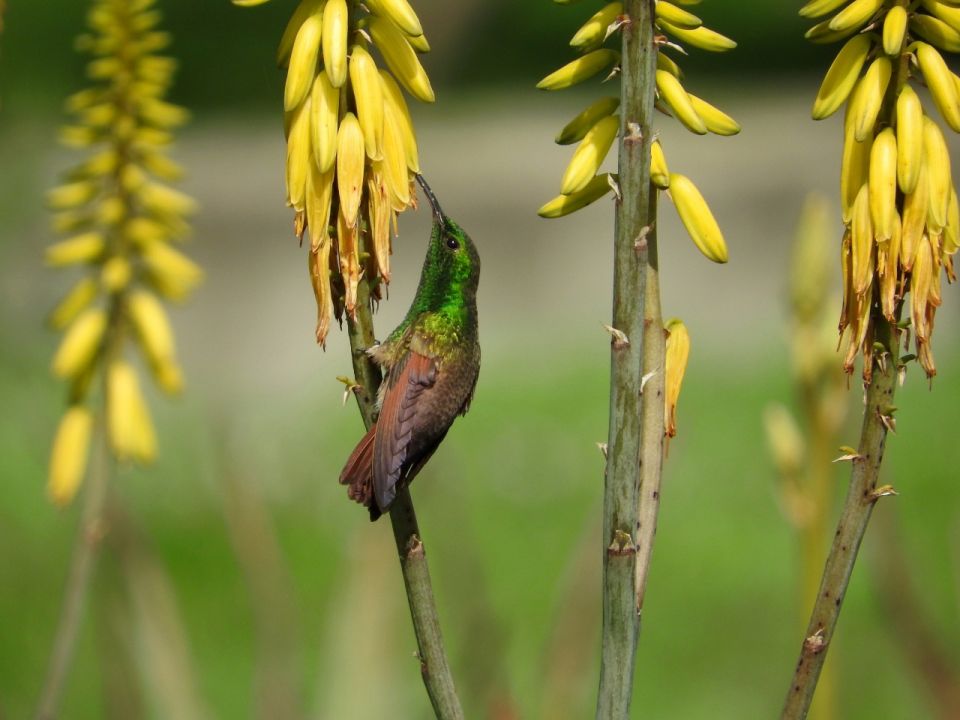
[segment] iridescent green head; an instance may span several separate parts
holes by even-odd
[[[445,307],[462,307],[468,302],[472,304],[476,295],[480,270],[480,258],[473,242],[460,226],[444,214],[436,198],[422,177],[418,174],[417,179],[424,191],[434,215],[434,225],[415,301],[420,310],[438,310]]]

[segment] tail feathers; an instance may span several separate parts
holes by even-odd
[[[373,497],[373,456],[376,425],[366,433],[357,445],[346,462],[339,479],[340,484],[348,485],[348,497],[353,500],[369,508],[371,521],[378,519],[382,514]]]

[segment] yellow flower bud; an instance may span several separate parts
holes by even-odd
[[[689,357],[690,347],[690,337],[686,327],[679,319],[672,319],[666,323],[665,329],[667,333],[665,364],[665,432],[667,437],[674,437],[676,433],[676,408]]]
[[[92,278],[87,277],[82,279],[72,288],[51,313],[48,322],[55,329],[63,329],[75,319],[79,313],[86,309],[93,301],[97,297],[98,289],[96,281]]]
[[[125,361],[116,361],[110,364],[107,377],[107,407],[108,429],[111,447],[119,460],[136,460],[146,463],[153,461],[156,454],[156,439],[151,419],[134,369]]]
[[[203,273],[198,265],[181,253],[164,243],[153,243],[143,249],[143,259],[146,266],[151,272],[151,278],[159,291],[167,297],[177,300],[185,298],[203,279]]]
[[[102,234],[97,232],[88,232],[55,244],[47,248],[45,252],[45,259],[48,265],[57,267],[93,261],[99,258],[106,246],[105,240]]]
[[[157,297],[151,293],[141,290],[137,290],[129,294],[128,303],[129,316],[136,330],[143,349],[152,366],[172,359],[175,353],[174,336],[167,314]]]
[[[67,410],[61,419],[54,440],[50,458],[47,491],[51,501],[60,506],[68,505],[75,495],[82,481],[87,465],[93,421],[92,415],[86,407],[74,406]]]
[[[57,210],[71,209],[86,204],[96,195],[98,187],[95,183],[88,181],[80,181],[59,186],[49,191],[47,195],[47,203],[50,208]]]
[[[53,359],[52,368],[54,375],[61,378],[71,378],[83,372],[98,352],[107,324],[107,314],[101,309],[88,309],[79,315],[69,327]]]

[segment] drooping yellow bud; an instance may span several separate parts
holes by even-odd
[[[84,406],[73,406],[67,410],[61,419],[54,438],[50,459],[47,489],[48,495],[55,504],[62,506],[69,504],[75,495],[81,483],[86,470],[93,424],[92,413]]]
[[[871,287],[875,265],[875,251],[874,230],[871,217],[868,185],[863,185],[854,204],[853,213],[850,227],[852,240],[851,255],[852,286],[856,295],[863,295]]]
[[[156,456],[156,439],[150,415],[141,391],[136,372],[126,361],[114,361],[109,367],[107,377],[107,408],[108,430],[111,446],[118,460],[135,460],[145,463],[151,462]]]
[[[922,161],[919,171],[914,191],[904,196],[901,236],[900,262],[904,271],[910,271],[926,227],[929,207],[929,188],[928,175],[925,165]]]
[[[424,102],[435,102],[435,95],[428,77],[408,40],[398,28],[386,19],[373,17],[369,25],[369,30],[374,43],[381,53],[388,66],[398,81],[415,97]]]
[[[586,134],[574,153],[561,180],[561,193],[567,195],[583,190],[590,181],[596,174],[607,155],[618,133],[620,122],[620,115],[610,115],[599,120]]]
[[[315,78],[310,102],[311,114],[311,146],[315,162],[320,172],[325,173],[333,168],[337,150],[337,136],[339,116],[339,90],[333,87],[326,72],[318,72]]]
[[[166,312],[157,297],[152,293],[142,290],[137,290],[130,293],[128,300],[129,315],[145,354],[152,365],[158,365],[166,361],[172,360],[175,354],[174,335]]]
[[[676,433],[676,409],[689,357],[690,347],[690,338],[687,328],[680,319],[670,319],[664,327],[667,334],[666,343],[665,368],[665,432],[667,437],[674,437]]]
[[[349,74],[359,122],[364,138],[364,148],[367,155],[372,161],[382,158],[384,137],[384,106],[382,85],[376,65],[369,53],[360,45],[354,45],[351,49],[349,63]]]
[[[297,108],[310,91],[313,81],[320,49],[323,9],[317,9],[304,20],[297,33],[292,49],[284,93],[284,110],[289,111]]]
[[[64,328],[76,318],[78,314],[87,308],[97,296],[98,292],[97,282],[93,278],[87,277],[82,279],[72,288],[51,313],[49,319],[50,326],[59,330]]]
[[[307,223],[311,241],[311,249],[315,250],[322,245],[328,242],[329,234],[328,229],[329,225],[334,183],[334,170],[332,166],[327,172],[321,172],[315,163],[311,165],[307,179],[306,205]]]
[[[377,10],[388,18],[407,35],[413,37],[422,36],[423,30],[419,19],[407,0],[377,0]]]
[[[620,98],[611,96],[602,98],[588,106],[564,126],[555,138],[555,143],[564,145],[579,142],[598,121],[614,113],[620,104]]]
[[[670,177],[670,194],[681,220],[698,249],[711,261],[725,264],[728,260],[727,247],[720,228],[702,195],[691,180],[685,176],[673,172]]]
[[[89,181],[79,181],[74,183],[63,185],[49,191],[47,195],[47,203],[50,208],[56,210],[62,210],[75,208],[87,203],[97,194],[98,185]]]
[[[931,329],[928,324],[926,310],[930,291],[934,275],[934,264],[932,247],[928,237],[924,236],[919,246],[911,275],[910,288],[912,326],[918,340],[925,341],[929,340]]]
[[[308,17],[322,7],[326,0],[301,0],[291,17],[282,35],[277,52],[277,65],[283,67],[288,63],[294,43],[296,37],[300,28]]]
[[[383,151],[383,160],[380,164],[383,168],[383,179],[394,202],[393,206],[400,210],[404,209],[410,204],[410,182],[403,134],[401,128],[401,121],[398,117],[393,107],[385,107],[384,120]]]
[[[542,218],[558,218],[577,211],[601,198],[612,191],[612,187],[610,183],[611,176],[607,174],[595,176],[581,191],[568,195],[560,195],[549,201],[539,208],[538,213]]]
[[[203,273],[199,266],[183,254],[164,243],[155,243],[143,249],[143,257],[146,267],[151,271],[150,278],[161,293],[171,299],[178,300],[183,299],[203,280]]]
[[[651,145],[651,167],[650,171],[651,181],[655,186],[661,189],[668,189],[670,185],[670,175],[665,156],[661,144],[659,140],[655,140]]]
[[[365,155],[363,134],[356,116],[348,112],[341,122],[338,135],[337,170],[337,181],[341,212],[347,225],[356,226],[363,186]]]
[[[286,165],[287,203],[297,211],[302,211],[305,207],[306,185],[310,165],[313,161],[311,146],[311,118],[312,98],[309,97],[288,115],[290,121],[287,139]]]
[[[420,173],[418,149],[415,131],[406,101],[400,88],[397,83],[387,71],[381,69],[379,73],[381,79],[385,106],[389,107],[399,128],[403,141],[407,167],[412,173]]]
[[[75,377],[82,372],[93,359],[99,350],[107,324],[107,316],[104,310],[97,308],[84,310],[69,326],[53,359],[52,370],[55,376],[66,379]]]
[[[928,117],[924,117],[924,165],[927,175],[929,195],[929,210],[928,221],[937,234],[947,224],[948,218],[950,191],[952,187],[952,173],[948,147],[942,132],[936,123]]]
[[[105,239],[101,233],[91,231],[57,243],[47,248],[45,252],[45,259],[48,265],[56,267],[94,261],[102,255],[106,246]]]
[[[341,88],[346,81],[347,75],[347,47],[349,24],[349,11],[345,0],[328,0],[323,12],[322,37],[322,52],[324,68],[334,88]]]

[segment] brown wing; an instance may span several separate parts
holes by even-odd
[[[418,464],[425,449],[416,447],[414,435],[418,403],[423,393],[436,383],[437,368],[434,360],[411,350],[391,368],[382,402],[374,440],[373,463],[373,488],[377,505],[384,510],[388,508],[395,497],[397,484],[414,464]],[[427,443],[435,448],[436,442]]]

